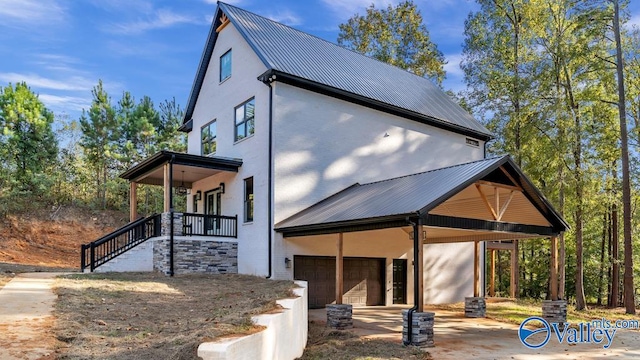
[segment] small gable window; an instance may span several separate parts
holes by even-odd
[[[216,120],[214,120],[201,128],[201,154],[207,156],[205,155],[210,155],[215,154],[217,146],[217,124]]]
[[[255,99],[253,98],[235,108],[235,140],[236,142],[250,136],[254,135],[254,121],[255,103]]]
[[[223,54],[220,58],[220,82],[221,82],[227,79],[231,76],[232,68],[232,51],[230,50]]]

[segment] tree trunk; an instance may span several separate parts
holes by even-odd
[[[605,246],[607,234],[607,213],[605,210],[603,218],[603,227],[601,243],[600,252],[600,261],[598,282],[597,297],[597,305],[601,306],[602,304],[603,283],[604,277],[605,250]]]
[[[619,0],[613,0],[614,8],[613,28],[616,42],[616,61],[618,89],[618,103],[620,123],[622,180],[623,220],[624,264],[625,269],[624,274],[624,301],[625,309],[627,314],[636,314],[635,305],[633,275],[632,240],[631,217],[631,196],[629,166],[629,159],[627,127],[625,101],[625,96],[622,49],[619,21]]]
[[[611,216],[612,254],[612,261],[611,300],[610,307],[618,307],[620,303],[619,301],[620,287],[620,270],[619,247],[618,211],[617,208],[617,204],[614,202],[612,205]],[[612,172],[614,184],[617,183],[617,173],[614,167]],[[614,200],[617,201],[617,195],[614,189]]]

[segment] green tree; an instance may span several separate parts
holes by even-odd
[[[445,62],[443,55],[437,48],[436,44],[432,42],[419,10],[412,1],[403,1],[394,7],[390,5],[385,9],[376,9],[373,3],[366,11],[366,15],[362,16],[356,14],[345,23],[339,26],[338,44],[344,47],[393,65],[407,70],[417,75],[426,77],[440,85],[445,76],[443,66]]]
[[[1,166],[2,170],[0,187],[15,195],[29,195],[33,200],[33,196],[46,197],[51,184],[51,180],[47,172],[55,162],[58,150],[57,143],[52,127],[54,116],[24,82],[15,85],[15,87],[10,84],[4,88],[0,87],[0,154],[4,160]],[[15,200],[15,196],[7,200],[11,201]],[[30,197],[20,196],[24,198]]]
[[[92,90],[93,99],[91,107],[87,112],[83,111],[80,120],[80,124],[82,135],[80,142],[85,157],[94,174],[93,181],[93,185],[95,188],[95,198],[103,209],[107,207],[107,182],[110,178],[110,172],[114,170],[114,166],[117,153],[117,141],[120,137],[115,110],[112,105],[110,98],[104,89],[101,79],[98,84]]]

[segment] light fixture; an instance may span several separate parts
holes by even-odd
[[[187,189],[184,185],[184,171],[182,171],[182,178],[181,185],[177,187],[175,191],[177,195],[181,195],[183,196],[187,194]]]
[[[226,193],[225,192],[225,183],[223,182],[222,181],[219,185],[221,195],[222,194]]]
[[[195,199],[196,201],[200,201],[202,198],[202,192],[199,190],[198,190],[195,195]]]
[[[288,268],[286,269],[291,268],[291,259],[290,259],[287,257],[285,257],[284,261],[285,263],[285,267]]]

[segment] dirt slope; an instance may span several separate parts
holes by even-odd
[[[111,211],[97,211],[72,207],[56,207],[31,213],[11,215],[0,220],[0,262],[61,268],[79,268],[80,250],[81,244],[91,242],[125,224],[129,218],[127,214]]]

